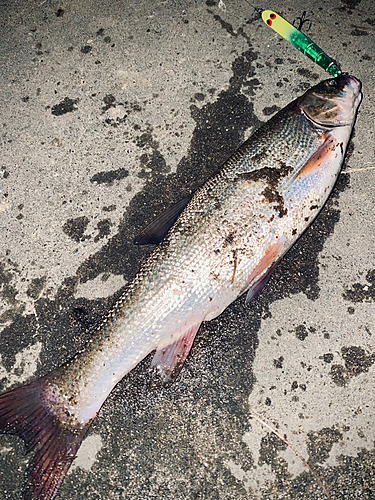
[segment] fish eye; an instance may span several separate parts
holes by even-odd
[[[337,85],[337,84],[336,80],[332,79],[334,80],[331,80],[328,82],[329,86],[334,87],[338,86]]]

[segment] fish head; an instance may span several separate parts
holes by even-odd
[[[306,117],[319,127],[327,128],[331,128],[347,126],[351,128],[354,123],[358,107],[362,99],[361,84],[355,77],[343,73],[337,77],[325,80],[310,89],[302,96],[297,101],[297,105]]]

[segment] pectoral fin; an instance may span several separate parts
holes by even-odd
[[[141,232],[134,240],[134,244],[140,245],[151,244],[159,244],[166,235],[192,197],[189,196],[168,208],[143,230]]]
[[[157,349],[151,364],[151,366],[156,367],[158,370],[164,383],[167,384],[173,382],[180,372],[192,346],[195,337],[201,323],[193,326],[182,335],[172,344]]]
[[[285,247],[285,237],[280,237],[277,242],[270,245],[264,256],[249,276],[248,283],[249,288],[246,299],[246,303],[253,299],[261,290],[266,284],[270,278],[281,256],[283,255]]]
[[[294,176],[293,180],[298,179],[302,179],[311,175],[320,168],[323,162],[327,160],[327,157],[333,153],[336,149],[335,140],[332,135],[327,135],[324,141],[317,150]]]

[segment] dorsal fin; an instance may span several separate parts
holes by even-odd
[[[138,236],[134,238],[134,244],[140,245],[151,244],[159,244],[166,235],[190,200],[191,200],[192,195],[189,196],[169,207],[144,229],[141,232]]]

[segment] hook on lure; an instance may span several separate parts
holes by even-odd
[[[303,11],[301,17],[297,17],[293,22],[293,27],[294,25],[297,29],[297,30],[301,31],[304,24],[307,24],[308,26],[305,31],[309,31],[312,25],[312,24],[311,20],[306,18],[306,11]],[[296,26],[296,22],[299,21],[299,23],[298,27]]]
[[[296,48],[329,73],[335,77],[342,73],[341,69],[336,64],[328,55],[309,38],[287,21],[281,16],[275,12],[270,10],[266,10],[262,12],[262,20],[275,31],[289,42]]]

